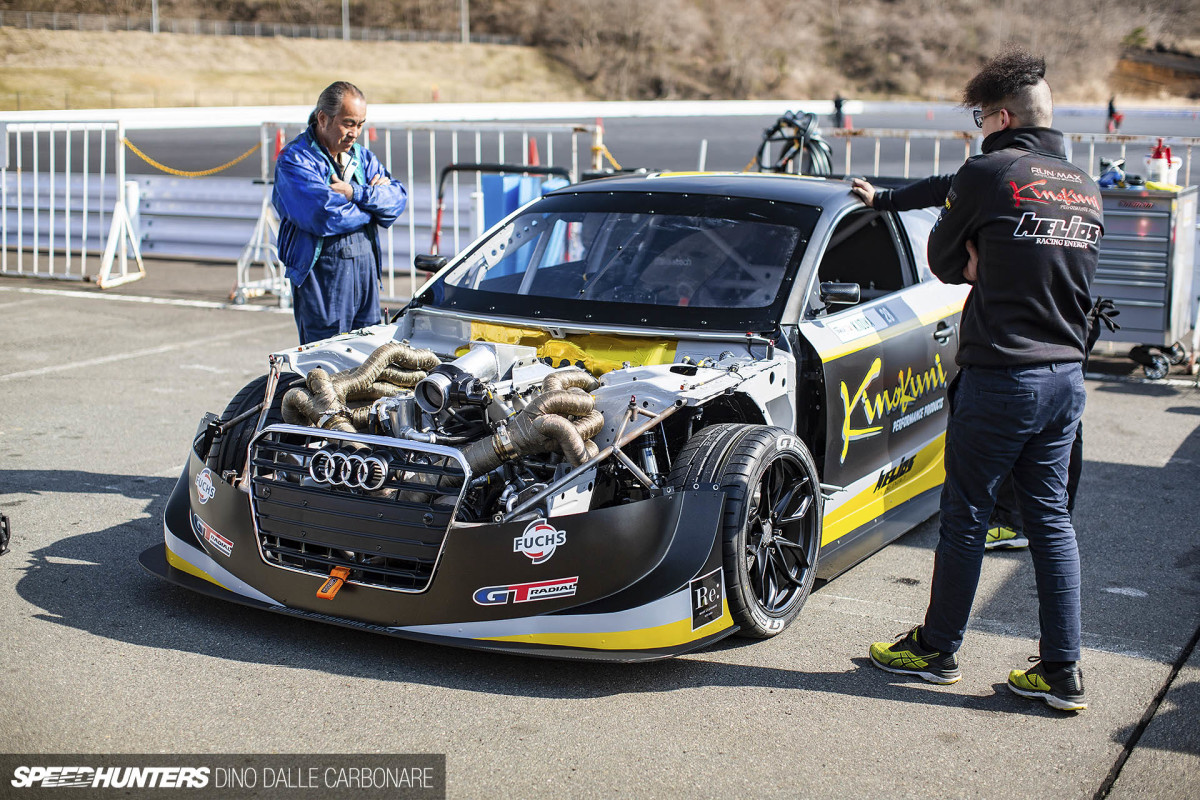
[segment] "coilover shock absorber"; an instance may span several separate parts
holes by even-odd
[[[661,485],[663,476],[659,468],[656,452],[662,441],[658,428],[651,428],[635,441],[641,458],[641,465],[647,476],[651,478],[655,483]]]

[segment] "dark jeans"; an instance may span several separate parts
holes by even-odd
[[[940,540],[936,551],[930,603],[921,634],[927,645],[944,652],[955,652],[960,648],[979,580],[987,528],[1001,480],[1011,471],[1035,568],[1040,610],[1042,659],[1050,661],[1077,661],[1080,648],[1080,571],[1075,535],[1067,508],[1068,462],[1086,399],[1080,363],[997,369],[965,367],[950,388],[950,417],[946,437],[946,481],[942,490]]]
[[[1018,531],[1022,531],[1019,501],[1016,496],[1015,486],[1011,474],[1002,482],[997,494],[995,508],[989,526],[1002,525]],[[1073,515],[1083,464],[1083,426],[1081,422],[1077,429],[1071,450],[1068,469],[1067,492],[1067,512]]]
[[[322,250],[311,272],[300,285],[293,285],[293,310],[301,344],[322,340],[346,332],[381,322],[379,291],[379,270],[370,240],[363,229],[338,236],[325,237]]]

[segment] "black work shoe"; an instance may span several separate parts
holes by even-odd
[[[1007,681],[1009,688],[1015,693],[1028,698],[1040,699],[1052,708],[1065,711],[1078,711],[1088,708],[1083,685],[1082,671],[1076,662],[1050,672],[1037,657],[1031,657],[1029,661],[1037,661],[1036,665],[1028,670],[1011,670]]]
[[[891,644],[884,642],[876,642],[870,646],[870,657],[873,664],[881,669],[892,673],[914,675],[933,683],[945,685],[955,683],[962,678],[955,654],[926,649],[920,643],[918,636],[919,625],[905,634],[901,634],[897,641]]]

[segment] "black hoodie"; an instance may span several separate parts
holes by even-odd
[[[965,242],[974,240],[979,252],[978,278],[964,306],[957,363],[961,366],[1006,367],[1084,360],[1087,320],[1103,222],[1100,191],[1092,179],[1066,159],[1061,132],[1047,128],[1022,128],[1001,130],[984,139],[981,155],[970,158],[956,174],[939,219],[928,240],[929,263],[934,273],[945,283],[962,283],[968,256]]]

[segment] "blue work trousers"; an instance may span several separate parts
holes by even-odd
[[[942,490],[940,539],[936,551],[930,603],[920,634],[927,645],[943,652],[955,652],[960,648],[979,580],[987,528],[1000,483],[1011,470],[1035,569],[1040,612],[1041,658],[1048,661],[1078,661],[1080,652],[1080,566],[1075,534],[1067,507],[1068,462],[1086,399],[1081,365],[1075,362],[999,369],[965,366],[950,389],[950,412],[945,451],[946,480]]]
[[[371,242],[364,229],[324,239],[321,252],[310,273],[300,285],[293,285],[293,310],[301,344],[322,340],[345,332],[380,323],[379,270]]]

